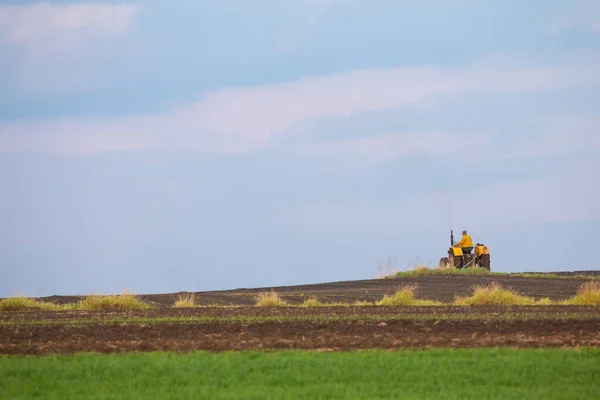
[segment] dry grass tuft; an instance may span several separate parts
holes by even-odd
[[[382,300],[376,303],[377,305],[388,306],[419,306],[442,305],[443,303],[435,301],[429,300],[421,300],[415,298],[416,285],[408,285],[402,287],[396,291],[394,295],[385,295]]]
[[[286,302],[282,300],[276,292],[273,290],[270,292],[265,292],[259,293],[256,299],[256,306],[261,307],[284,307],[288,305]]]
[[[414,271],[420,271],[434,269],[436,268],[431,268],[424,264],[416,264],[414,267]]]
[[[581,285],[576,295],[569,299],[562,302],[563,304],[574,305],[600,305],[600,281],[589,281]]]
[[[14,296],[16,297],[7,298],[0,300],[0,311],[26,311],[30,310],[47,311],[56,311],[62,308],[58,305],[53,303],[40,301],[33,298],[22,296]]]
[[[373,306],[376,304],[374,303],[369,301],[363,300],[358,300],[353,303],[354,306]]]
[[[536,300],[534,298],[520,295],[515,290],[504,288],[496,282],[494,282],[488,286],[474,286],[473,296],[463,297],[458,297],[453,304],[458,305],[504,305],[508,306],[515,305],[549,305],[553,303],[547,298]]]
[[[323,303],[320,301],[319,301],[317,297],[316,297],[313,296],[308,299],[304,301],[301,305],[303,307],[320,307],[327,306],[327,304]]]
[[[86,310],[102,311],[107,310],[123,310],[146,309],[151,307],[142,301],[136,296],[128,292],[124,292],[119,295],[89,295],[78,303],[76,308]]]
[[[196,303],[195,294],[193,293],[181,293],[173,305],[172,308],[193,308],[198,306]]]

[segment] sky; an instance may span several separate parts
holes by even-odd
[[[473,0],[435,1],[361,0],[69,1],[36,2],[0,1],[0,296],[132,292],[155,293],[260,287],[375,278],[378,261],[391,258],[402,271],[420,263],[432,266],[447,253],[451,228],[458,237],[463,229],[491,248],[492,270],[507,272],[599,269],[595,250],[600,234],[600,4],[594,0]]]

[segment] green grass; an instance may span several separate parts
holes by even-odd
[[[400,271],[391,277],[404,278],[416,277],[445,275],[476,276],[502,276],[506,275],[505,273],[493,272],[487,270],[487,269],[476,267],[465,268],[461,269],[451,268],[428,268],[425,267],[407,271]]]
[[[0,358],[0,399],[271,399],[543,399],[592,399],[598,397],[600,377],[600,349],[566,350],[529,349],[525,350],[497,349],[431,349],[423,351],[381,351],[320,353],[302,351],[199,353],[178,354],[170,353],[133,353],[122,355],[94,355]]]

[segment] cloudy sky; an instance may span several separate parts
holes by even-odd
[[[469,229],[473,236],[491,247],[494,271],[584,270],[600,267],[595,251],[600,229],[600,1],[552,0],[428,0],[237,0],[150,2],[2,1],[0,11],[0,296],[101,293],[131,290],[140,293],[283,285],[375,277],[377,260],[392,257],[403,270],[417,262],[435,264],[449,246],[449,230]]]

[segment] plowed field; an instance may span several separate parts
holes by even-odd
[[[282,297],[291,304],[299,304],[310,296],[316,296],[325,302],[338,302],[351,303],[358,300],[372,301],[381,299],[383,295],[393,293],[400,286],[406,284],[416,284],[418,288],[416,293],[418,298],[436,300],[444,302],[452,302],[457,295],[469,295],[474,285],[486,285],[496,281],[505,287],[513,288],[524,295],[536,298],[548,297],[554,300],[565,299],[574,295],[579,287],[583,283],[582,279],[523,278],[508,276],[493,277],[485,276],[429,276],[424,277],[353,281],[291,286],[200,292],[195,293],[200,304],[211,305],[254,305],[257,293],[273,289]],[[179,293],[142,295],[142,299],[158,307],[170,307],[175,301]],[[83,297],[73,296],[53,296],[41,298],[61,304],[77,301]],[[585,271],[577,274],[598,275],[598,271]]]
[[[72,353],[84,351],[115,352],[166,350],[178,351],[203,350],[219,351],[228,350],[310,349],[323,351],[380,348],[389,349],[439,347],[484,347],[499,346],[522,347],[600,347],[600,306],[533,306],[515,307],[467,306],[393,307],[374,306],[261,308],[253,306],[256,293],[270,288],[197,293],[198,303],[213,306],[185,309],[170,308],[178,294],[144,295],[142,299],[155,305],[154,309],[123,312],[99,312],[79,311],[0,313],[0,354],[31,354]],[[573,296],[584,281],[580,279],[440,276],[418,278],[360,281],[273,288],[289,303],[300,303],[309,296],[315,295],[325,302],[353,302],[357,300],[379,300],[384,294],[393,293],[401,284],[414,283],[418,285],[417,297],[450,302],[458,295],[468,295],[473,285],[498,282],[523,294],[537,298],[563,299]],[[76,301],[78,297],[54,297],[45,299],[65,303]]]
[[[228,317],[226,308],[214,313],[190,310],[184,313],[168,310],[162,312],[112,313],[108,315],[97,313],[64,316],[29,313],[10,319],[4,314],[3,319],[13,323],[0,327],[0,354],[17,354],[71,353],[84,351],[113,352],[170,350],[174,351],[207,350],[293,349],[344,350],[376,348],[473,347],[505,346],[520,347],[559,347],[600,346],[600,309],[596,307],[551,307],[548,311],[534,307],[505,310],[487,307],[472,309],[447,310],[443,307],[403,308],[390,307],[383,310],[341,307],[322,310],[299,308],[290,308],[280,313],[254,308],[231,309],[233,315]]]

